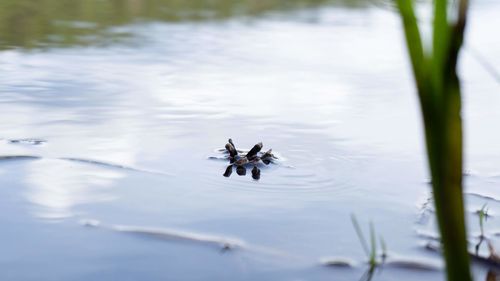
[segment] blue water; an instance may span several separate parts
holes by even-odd
[[[0,250],[0,280],[359,280],[367,268],[366,259],[349,217],[354,213],[366,231],[370,220],[386,242],[391,260],[408,260],[441,267],[440,255],[424,248],[420,231],[435,233],[431,207],[425,205],[429,191],[419,111],[398,17],[388,8],[349,9],[327,6],[310,10],[201,22],[139,21],[118,27],[130,36],[109,44],[54,46],[37,49],[11,48],[0,52]],[[484,227],[496,243],[498,201],[500,134],[496,132],[500,107],[499,83],[474,56],[478,53],[496,68],[500,64],[500,38],[492,36],[500,22],[496,14],[500,9],[499,3],[483,1],[474,6],[460,68],[464,86],[466,149],[467,195],[471,241],[478,230],[476,211],[486,202],[492,215]],[[240,148],[248,148],[261,141],[280,156],[278,164],[261,167],[261,179],[255,182],[250,175],[223,177],[227,161],[208,159],[218,154],[230,136]],[[442,269],[427,271],[387,266],[373,280],[443,280]],[[320,263],[326,256],[353,260],[353,268],[329,268]],[[479,264],[473,267],[478,280],[485,279],[487,269]],[[222,241],[238,241],[228,250]]]

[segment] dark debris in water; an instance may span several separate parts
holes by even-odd
[[[500,255],[496,251],[492,243],[487,239],[485,239],[489,254],[487,255],[482,255],[477,251],[469,251],[469,255],[473,261],[491,268],[500,269]],[[429,251],[441,253],[442,251],[441,244],[430,242],[425,245],[425,249],[429,250]]]
[[[390,267],[394,268],[410,270],[419,271],[439,271],[443,268],[437,263],[429,260],[423,260],[416,258],[394,258],[392,259],[388,259],[384,264],[385,267]]]
[[[327,258],[322,258],[320,261],[321,264],[328,267],[341,268],[353,268],[357,265],[356,264],[353,260],[347,258],[337,257],[325,257]]]
[[[251,175],[254,180],[259,180],[261,175],[261,171],[259,167],[263,164],[268,165],[274,162],[278,158],[272,153],[272,149],[270,149],[265,152],[261,152],[263,146],[262,141],[256,144],[248,151],[238,150],[231,138],[226,145],[224,150],[221,151],[227,155],[223,158],[229,161],[230,165],[226,167],[226,168],[223,174],[224,177],[230,177],[235,167],[236,173],[240,176],[245,176],[247,173],[247,169],[251,169]],[[211,157],[211,159],[220,159],[215,157]]]
[[[8,140],[9,143],[14,144],[35,145],[42,145],[46,143],[47,141],[42,139],[30,138],[25,138],[23,139],[12,139]]]
[[[19,160],[33,160],[40,159],[42,158],[38,156],[26,155],[2,155],[4,156],[0,156],[0,161]]]

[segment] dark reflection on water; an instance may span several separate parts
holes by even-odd
[[[253,167],[251,170],[251,174],[253,179],[255,180],[259,180],[260,178],[261,171],[260,170],[257,166],[253,166]],[[247,167],[243,166],[237,166],[236,169],[236,173],[240,176],[245,176],[247,173]],[[225,177],[230,177],[233,171],[234,167],[233,165],[228,165],[230,166],[227,166],[223,175]]]
[[[166,0],[88,0],[84,1],[64,0],[50,0],[46,1],[28,0],[1,0],[0,5],[0,49],[25,48],[44,48],[56,46],[89,45],[109,43],[131,35],[128,32],[113,28],[133,23],[139,21],[157,21],[172,22],[218,20],[241,16],[256,16],[271,12],[291,11],[306,8],[311,8],[329,4],[350,7],[360,8],[381,0],[292,0],[288,1],[276,0],[259,1],[243,0],[217,0],[213,1],[195,0],[186,1]]]

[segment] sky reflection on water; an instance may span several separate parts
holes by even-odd
[[[230,280],[290,280],[294,278],[356,280],[365,268],[341,270],[320,268],[320,257],[336,255],[363,261],[364,257],[348,217],[355,212],[364,223],[371,218],[395,255],[440,261],[438,256],[421,250],[414,228],[433,231],[432,219],[426,226],[417,224],[419,209],[428,196],[419,115],[401,37],[399,19],[390,11],[376,8],[360,9],[325,7],[308,11],[246,20],[238,17],[206,22],[162,22],[154,18],[147,22],[128,22],[119,28],[130,35],[127,40],[104,46],[72,44],[28,50],[32,44],[0,52],[0,155],[32,155],[34,159],[0,159],[0,220],[8,231],[0,236],[0,267],[8,279],[37,280],[35,276],[22,270],[28,263],[32,270],[56,280],[105,280],[113,277],[155,279],[177,276],[179,280],[225,279]],[[499,134],[493,132],[499,116],[498,86],[470,56],[464,53],[465,110],[467,137],[468,190],[500,198],[494,187],[498,184],[496,160],[500,154]],[[235,237],[262,248],[279,250],[299,259],[275,259],[252,251],[222,254],[194,245],[162,242],[140,236],[129,236],[104,229],[86,229],[77,222],[90,218],[106,224],[165,228]],[[274,167],[263,167],[259,182],[243,177],[221,177],[227,163],[207,160],[230,137],[247,149],[260,140],[286,159]],[[492,11],[499,8],[495,2],[474,8],[470,36],[485,56],[495,62],[500,40],[482,32],[500,22]],[[418,273],[389,269],[382,274],[383,280],[441,280],[442,272]],[[42,145],[10,143],[9,139],[36,138],[48,141]],[[54,267],[44,264],[48,251],[54,252]],[[482,204],[482,199],[471,200],[471,210]],[[94,160],[90,162],[73,161],[68,158]],[[493,212],[498,203],[488,201]],[[477,275],[487,274],[479,267]],[[77,28],[94,28],[87,24]]]

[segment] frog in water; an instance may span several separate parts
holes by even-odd
[[[252,178],[256,180],[260,179],[260,170],[258,166],[263,164],[268,165],[273,162],[274,159],[278,158],[272,154],[272,148],[265,152],[261,152],[263,146],[262,141],[256,144],[247,152],[241,150],[237,150],[231,138],[230,138],[225,146],[226,151],[229,155],[230,165],[227,167],[223,176],[228,177],[232,174],[233,167],[236,167],[237,174],[241,176],[246,175],[246,171],[247,167],[253,166],[251,171],[252,175]]]

